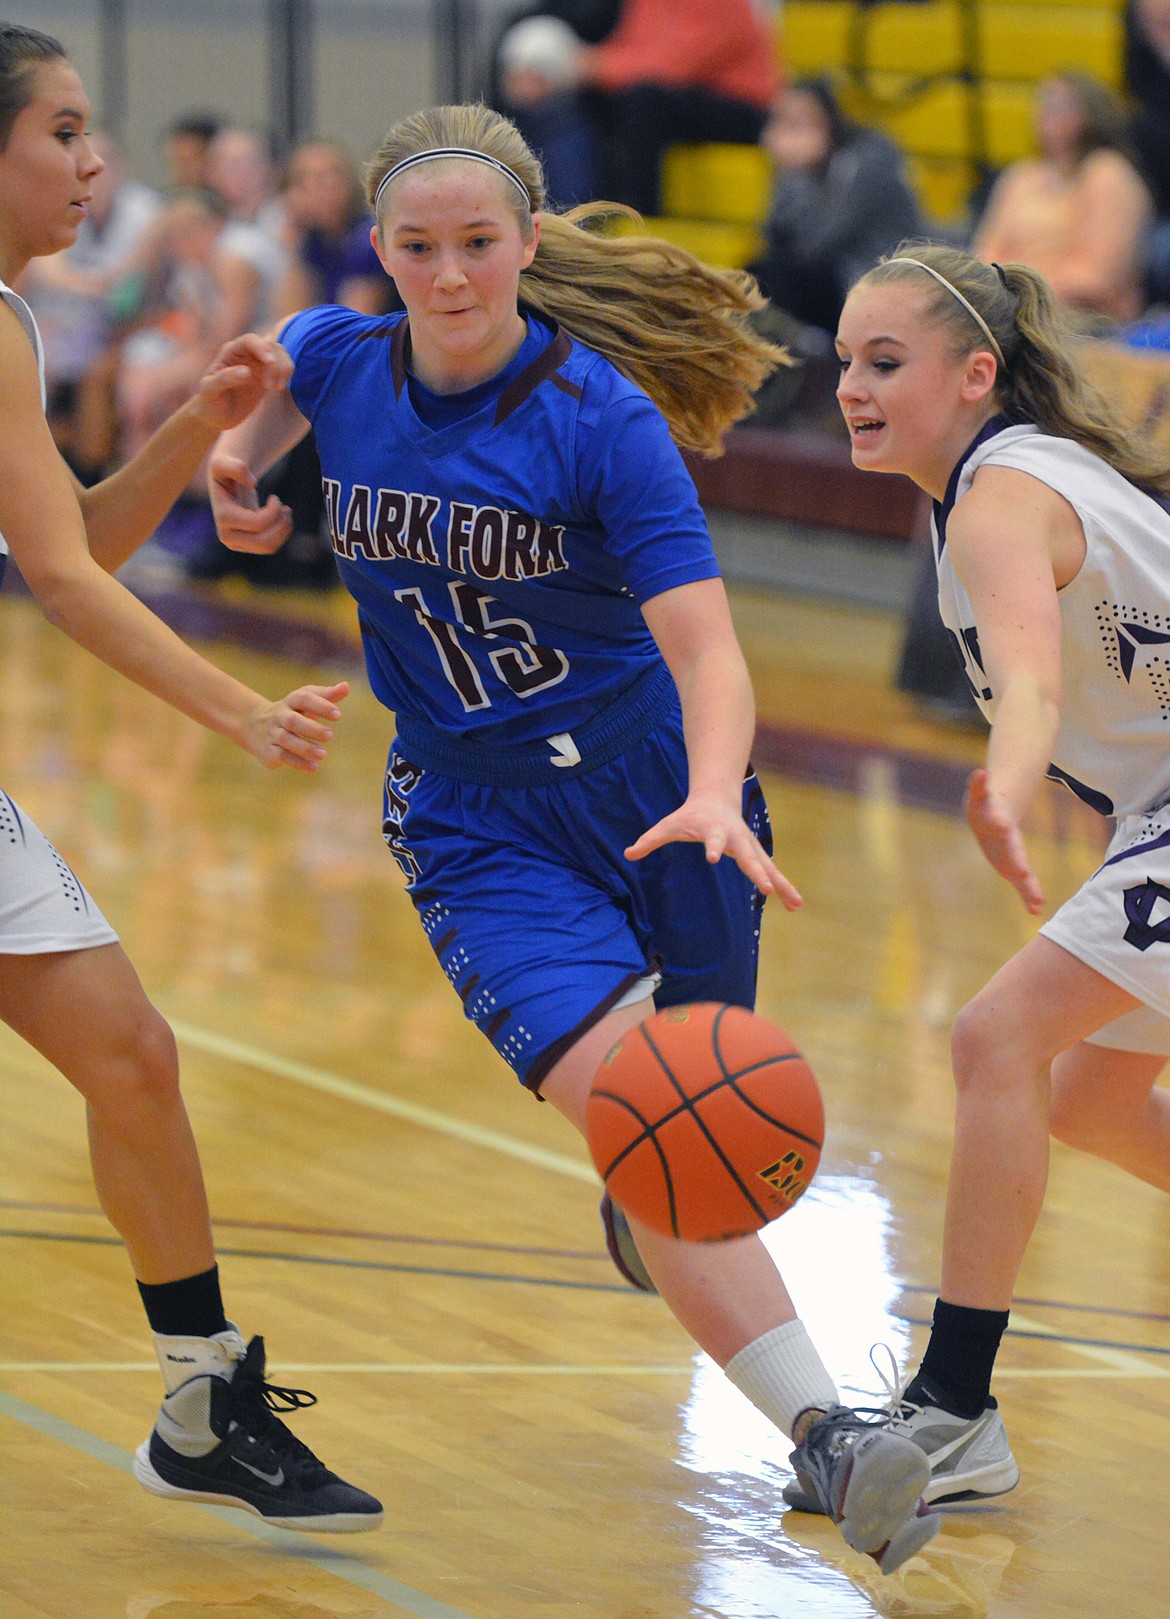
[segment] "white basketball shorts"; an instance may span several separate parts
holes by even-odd
[[[117,936],[77,877],[32,821],[0,789],[0,954],[31,954],[52,953],[116,943]]]
[[[1091,1043],[1115,1049],[1170,1056],[1170,805],[1131,816],[1119,821],[1101,868],[1040,928],[1041,933],[1143,1002],[1142,1006],[1109,1023],[1089,1037]]]

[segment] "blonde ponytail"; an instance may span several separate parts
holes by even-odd
[[[608,359],[628,379],[641,386],[664,415],[679,446],[709,456],[720,454],[726,429],[752,409],[756,390],[777,366],[791,363],[785,351],[757,335],[746,318],[766,302],[747,272],[709,267],[681,248],[648,235],[615,235],[607,228],[624,209],[598,202],[562,214],[542,212],[541,239],[532,265],[520,278],[519,298]],[[400,162],[423,151],[454,148],[479,152],[506,166],[521,184],[506,184],[526,240],[532,233],[532,214],[544,209],[545,191],[540,165],[512,123],[484,105],[441,106],[409,117],[391,130],[365,170],[366,193],[372,205],[382,181]]]

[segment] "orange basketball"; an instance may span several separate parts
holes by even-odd
[[[819,1163],[824,1133],[823,1101],[812,1070],[783,1030],[741,1007],[704,1003],[664,1009],[627,1033],[607,1055],[593,1083],[585,1116],[590,1152],[612,1198],[628,1214],[667,1235],[691,1241],[718,1241],[752,1233],[789,1210],[807,1187]]]

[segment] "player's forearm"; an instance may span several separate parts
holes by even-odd
[[[114,579],[88,564],[28,580],[47,619],[103,662],[186,715],[233,741],[242,742],[248,718],[264,700],[259,695],[200,656]]]
[[[97,485],[79,495],[91,556],[108,572],[114,571],[151,535],[189,485],[215,441],[217,432],[199,417],[194,400],[189,402],[168,418],[131,462]]]
[[[1057,697],[1032,680],[1017,680],[1010,683],[997,703],[988,748],[987,763],[990,790],[1006,797],[1018,824],[1023,818],[1048,767],[1060,725],[1060,706]]]
[[[680,694],[687,754],[690,794],[723,796],[738,805],[754,735],[755,707],[750,677],[738,649],[720,646],[703,653],[674,673]]]
[[[288,393],[284,390],[267,395],[245,420],[220,435],[215,446],[216,452],[240,458],[258,480],[309,432],[309,423],[300,414]]]

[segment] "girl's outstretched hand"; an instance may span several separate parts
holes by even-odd
[[[1027,853],[1021,832],[1005,797],[989,789],[989,772],[984,768],[978,768],[969,777],[965,801],[966,817],[983,854],[991,866],[1015,888],[1030,914],[1039,914],[1045,906],[1044,895]]]
[[[267,768],[276,769],[285,766],[309,772],[316,771],[326,754],[326,747],[332,737],[332,723],[341,718],[339,704],[350,690],[348,681],[329,686],[303,686],[277,702],[261,704],[247,719],[240,744]]]
[[[623,852],[627,859],[638,860],[670,842],[697,842],[705,846],[707,860],[713,864],[725,855],[731,858],[763,894],[775,894],[787,910],[794,911],[803,905],[803,897],[775,865],[737,809],[715,799],[691,795],[679,808],[651,827]]]
[[[286,351],[273,339],[252,334],[245,334],[224,345],[209,365],[200,381],[193,405],[195,412],[206,425],[219,433],[237,425],[247,417],[266,394],[286,387],[292,375],[292,362]]]

